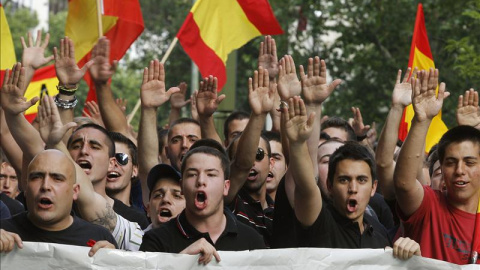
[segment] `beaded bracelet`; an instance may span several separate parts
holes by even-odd
[[[75,84],[73,88],[69,88],[63,85],[58,85],[56,86],[58,91],[63,95],[71,96],[75,94],[75,93],[78,89],[78,85]]]
[[[64,100],[59,98],[59,95],[56,95],[54,99],[54,101],[57,106],[58,107],[64,109],[71,109],[75,107],[77,105],[78,101],[77,97],[75,96],[74,95],[74,99],[70,100]]]

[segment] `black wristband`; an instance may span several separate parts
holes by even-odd
[[[71,96],[75,95],[75,91],[68,91],[61,89],[59,89],[59,93],[66,96]]]

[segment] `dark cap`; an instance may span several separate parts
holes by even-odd
[[[167,164],[157,164],[152,168],[148,174],[147,179],[147,185],[149,189],[150,193],[152,191],[157,181],[163,178],[169,178],[174,180],[180,183],[181,176],[180,173],[171,166]]]

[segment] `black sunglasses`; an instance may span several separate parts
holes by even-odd
[[[122,153],[116,153],[115,156],[116,161],[122,166],[123,166],[127,165],[129,161],[129,157],[128,154]]]
[[[257,162],[258,161],[262,161],[266,155],[267,155],[269,154],[265,153],[264,149],[260,148],[258,148],[256,154],[255,158]]]

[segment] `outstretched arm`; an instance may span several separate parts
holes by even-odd
[[[404,108],[411,104],[412,91],[411,80],[415,78],[416,72],[409,78],[410,70],[412,69],[408,68],[401,82],[401,70],[398,71],[395,86],[392,95],[392,105],[379,138],[376,153],[376,166],[379,186],[382,191],[383,195],[386,200],[395,200],[395,192],[393,184],[393,177],[395,166],[395,162],[393,158],[398,136],[399,126]]]
[[[216,110],[221,102],[225,99],[225,95],[217,96],[217,77],[210,76],[203,79],[200,83],[198,94],[196,94],[196,104],[201,130],[201,137],[213,139],[217,141],[222,145],[222,142],[215,128],[213,115]]]
[[[316,183],[314,170],[312,162],[305,162],[304,159],[308,154],[307,140],[311,136],[313,129],[313,124],[315,120],[315,113],[311,113],[308,117],[306,108],[303,101],[298,97],[289,99],[289,106],[288,111],[284,107],[282,113],[282,125],[289,141],[291,159],[290,157],[289,169],[295,172],[295,192],[294,194],[295,214],[299,222],[305,226],[311,226],[317,218],[322,208],[322,200],[321,195]]]
[[[144,205],[147,205],[150,193],[147,184],[147,176],[152,167],[158,164],[158,153],[159,155],[157,128],[157,109],[170,99],[171,95],[179,91],[177,87],[172,88],[165,92],[165,73],[164,66],[158,60],[150,61],[149,67],[144,69],[143,80],[140,93],[141,101],[141,114],[138,139],[139,177],[142,187],[142,193]]]
[[[180,91],[173,94],[172,95],[170,99],[170,104],[171,108],[169,116],[169,125],[170,125],[175,121],[180,118],[181,112],[181,108],[186,106],[186,105],[190,103],[191,99],[186,99],[187,85],[185,82],[181,82],[178,86],[179,87]]]
[[[226,204],[230,204],[244,184],[251,168],[255,161],[255,157],[260,139],[261,132],[265,123],[265,119],[268,112],[272,109],[274,100],[274,90],[269,87],[269,79],[268,71],[260,67],[259,70],[254,72],[254,78],[249,78],[249,102],[252,111],[247,125],[238,140],[236,152],[231,163],[231,169],[230,188],[227,196],[225,199]]]
[[[438,95],[434,94],[438,83],[438,70],[429,69],[430,71],[421,71],[419,78],[412,80],[413,97],[412,102],[415,113],[409,133],[403,145],[398,158],[394,174],[394,182],[395,192],[398,204],[405,217],[413,214],[421,204],[424,195],[424,191],[420,182],[416,180],[417,171],[410,168],[417,168],[418,164],[422,164],[425,140],[432,119],[438,114],[442,107],[444,97],[448,96],[448,92],[445,92],[445,84],[441,83],[438,91]]]

